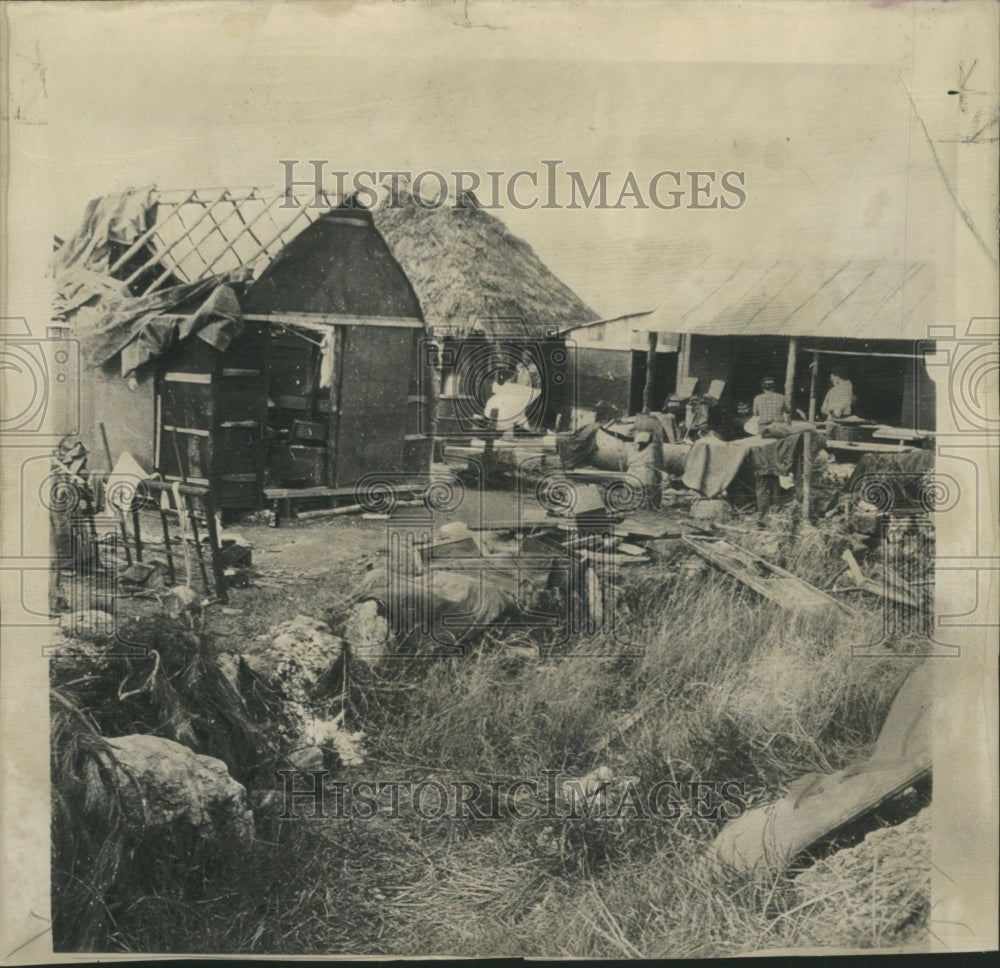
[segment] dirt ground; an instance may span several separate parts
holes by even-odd
[[[255,515],[233,522],[224,529],[223,536],[240,536],[253,549],[250,586],[228,588],[228,605],[214,603],[204,608],[204,630],[223,636],[254,637],[298,614],[323,618],[341,607],[368,570],[384,566],[387,537],[387,520],[353,515],[287,521],[275,529]],[[448,522],[463,522],[468,525],[487,522],[511,522],[518,519],[520,502],[517,494],[505,491],[469,492],[464,492],[457,508],[425,518],[423,508],[399,509],[431,524],[435,533]],[[122,596],[118,602],[119,621],[154,613],[160,607],[153,598]],[[144,561],[165,561],[162,540],[158,544],[151,539],[160,525],[154,514],[144,514],[141,527],[148,540]],[[173,550],[179,583],[184,583],[184,564],[178,549]],[[200,593],[205,590],[192,552],[193,585]],[[539,515],[538,506],[531,495],[529,513]]]

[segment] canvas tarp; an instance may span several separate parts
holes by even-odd
[[[80,340],[84,358],[89,365],[99,366],[121,353],[121,376],[126,378],[142,365],[160,356],[181,341],[195,335],[222,351],[244,331],[239,304],[234,290],[215,277],[197,282],[160,290],[139,298],[104,299],[98,307],[81,307],[66,316],[74,328],[74,336]]]
[[[784,475],[792,471],[796,457],[807,441],[814,457],[822,446],[824,437],[803,424],[801,429],[784,438],[768,439],[757,436],[726,442],[711,436],[701,438],[692,446],[686,462],[683,484],[709,498],[720,495],[732,482],[747,463],[755,475]],[[794,422],[791,429],[797,429]]]
[[[883,505],[879,510],[899,509],[924,506],[933,495],[926,487],[934,467],[934,451],[920,449],[905,453],[895,454],[865,454],[858,462],[848,484],[848,493],[877,505]]]
[[[727,824],[711,846],[710,859],[735,872],[749,874],[781,871],[800,853],[842,827],[878,807],[883,802],[930,774],[934,686],[934,663],[926,661],[912,669],[895,696],[871,757],[829,775],[808,773],[794,782],[783,799],[753,810]]]
[[[58,278],[61,273],[72,268],[85,269],[95,273],[108,274],[115,245],[131,246],[156,222],[156,205],[151,187],[114,195],[108,195],[89,201],[82,222],[76,233],[55,252],[52,262],[54,275]]]

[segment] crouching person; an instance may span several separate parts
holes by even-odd
[[[643,496],[642,507],[646,509],[657,509],[661,506],[662,490],[663,444],[666,435],[663,427],[657,419],[648,414],[641,414],[635,420],[633,443],[629,452],[628,471],[641,482]]]

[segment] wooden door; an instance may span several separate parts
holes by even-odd
[[[343,334],[338,341],[339,356],[333,398],[329,455],[331,484],[338,487],[351,486],[367,474],[378,472],[397,473],[403,471],[403,456],[408,430],[408,400],[413,362],[414,329],[404,327],[367,325],[342,326]]]

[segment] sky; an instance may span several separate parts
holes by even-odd
[[[504,171],[505,178],[524,168],[544,179],[543,161],[560,161],[589,182],[605,170],[614,198],[631,171],[648,202],[648,182],[659,170],[744,172],[746,203],[736,210],[566,208],[520,210],[507,203],[496,214],[602,317],[655,308],[672,281],[709,257],[840,261],[846,258],[951,261],[956,201],[942,178],[957,183],[961,150],[955,140],[996,90],[996,40],[970,29],[977,3],[965,2],[969,16],[930,3],[379,3],[20,4],[6,7],[11,38],[12,183],[32,193],[36,220],[51,234],[73,232],[88,199],[109,191],[155,183],[160,188],[281,185],[281,159],[326,159],[331,170]],[[983,51],[969,50],[966,66],[983,54],[962,113],[954,89],[971,36]]]

